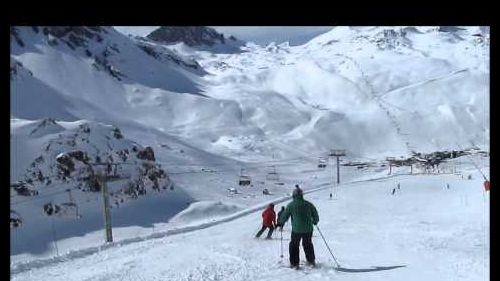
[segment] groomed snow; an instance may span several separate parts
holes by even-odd
[[[456,175],[427,175],[405,176],[342,185],[335,200],[329,200],[328,190],[306,194],[305,198],[316,204],[320,217],[319,226],[344,271],[336,271],[329,253],[316,230],[312,236],[319,268],[297,271],[287,268],[288,246],[291,225],[286,225],[283,234],[284,259],[280,259],[280,247],[279,232],[273,235],[273,241],[253,238],[260,225],[260,209],[241,218],[204,229],[110,248],[79,258],[71,258],[30,270],[22,270],[12,276],[12,280],[37,280],[49,278],[53,280],[262,280],[368,280],[489,280],[489,194],[484,192],[480,175],[469,169],[473,176],[472,180],[462,179]],[[401,187],[393,196],[391,191],[399,182]],[[399,267],[386,270],[377,270],[376,267]],[[304,260],[303,252],[300,259]]]

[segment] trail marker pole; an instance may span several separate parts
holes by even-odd
[[[340,157],[345,156],[346,156],[346,150],[344,149],[332,149],[330,152],[329,156],[335,156],[337,160],[337,185],[341,184],[340,183]],[[331,195],[330,193],[330,197],[331,199]],[[333,185],[332,188],[333,190]]]

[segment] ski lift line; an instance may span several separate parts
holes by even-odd
[[[137,163],[109,163],[109,165],[115,166],[122,165],[137,165]],[[51,176],[44,176],[44,179],[61,179],[61,175],[53,175]],[[108,166],[108,163],[88,163],[92,165],[103,166]],[[87,166],[85,167],[81,167],[74,171],[79,171],[80,173],[83,169],[87,168]],[[72,179],[73,177],[68,176],[64,178],[67,178]]]
[[[57,187],[51,187],[50,190],[51,192],[58,191],[62,191],[66,192],[68,188],[67,186],[59,186]],[[14,195],[12,196],[11,197],[11,198],[19,196],[20,195]],[[36,197],[38,197],[37,195]],[[62,190],[63,189],[65,190]]]
[[[178,167],[225,167],[230,165],[228,164],[201,164],[183,165],[165,164],[165,162],[158,162],[165,166]],[[291,158],[287,159],[270,161],[254,162],[243,162],[242,165],[249,166],[254,166],[271,163],[279,163],[296,160],[300,160],[304,158],[302,157],[300,158]],[[283,165],[287,164],[289,163],[285,163]]]
[[[11,203],[11,205],[15,205],[22,204],[28,202],[30,202],[38,200],[55,195],[60,194],[66,193],[67,191],[65,190],[63,191],[55,192],[42,195],[36,196],[35,195],[33,199],[27,199]]]
[[[285,166],[293,164],[297,162],[297,161],[304,160],[304,157],[300,157],[300,158],[289,159],[278,162],[270,162],[272,161],[267,162],[263,162],[247,164],[245,165],[246,167],[255,168],[261,166],[266,166],[270,164],[272,164],[275,166]]]
[[[279,160],[262,161],[258,162],[245,162],[241,163],[243,164],[247,167],[255,166],[259,166],[263,164],[276,163],[278,163],[276,166],[280,166],[279,164],[280,163],[284,163],[280,165],[290,165],[292,161],[302,160],[305,158],[314,158],[314,156],[300,156],[302,157],[287,158]],[[228,166],[228,164],[213,164],[207,165],[201,164],[179,165],[168,164],[164,162],[158,162],[161,164],[165,166],[176,167],[174,168],[181,167],[213,167],[224,166]],[[323,156],[327,154],[327,152],[319,154],[312,154],[315,155]]]
[[[204,174],[217,173],[230,172],[239,173],[237,168],[232,168],[234,169],[220,170],[214,170],[213,172],[205,171],[198,171],[200,170],[192,171],[182,171],[168,172],[169,175],[186,174]],[[257,167],[251,168],[253,167],[246,167],[243,169],[247,171],[250,170],[256,170],[258,171],[262,168]]]
[[[199,173],[211,173],[207,171],[194,170],[196,171],[167,171],[167,174],[171,175],[176,174],[180,174]],[[268,167],[248,166],[244,166],[245,168],[243,169],[248,170],[258,170],[266,168],[268,168]],[[237,168],[232,168],[234,169],[215,170],[214,173],[225,172],[233,172],[237,171]],[[275,164],[274,167],[289,166],[295,163],[289,162],[291,163]],[[174,167],[178,167],[180,166],[176,166]]]
[[[271,161],[255,162],[245,165],[245,169],[249,170],[252,169],[252,170],[262,168],[257,166],[261,166],[263,164],[276,163],[280,163],[282,164],[274,164],[273,166],[277,167],[282,166],[288,166],[294,164],[293,162],[297,160],[301,160],[305,158],[306,157],[297,157],[299,158],[294,158],[284,159],[279,161]],[[207,167],[228,166],[226,165],[176,165],[171,167],[181,167]],[[168,174],[175,174],[196,173],[206,173],[205,171],[201,171],[198,170],[194,171],[169,171]],[[230,169],[228,170],[218,170],[213,172],[229,172],[237,170],[238,169]],[[371,160],[375,160],[377,159],[369,158],[362,158],[365,159]],[[323,155],[325,154],[321,154],[319,155]]]
[[[287,158],[279,160],[266,161],[256,162],[245,163],[246,167],[258,166],[264,164],[273,163],[277,163],[276,166],[290,165],[292,161],[302,160],[309,157],[305,156],[300,156],[302,157]],[[210,165],[197,164],[187,165],[171,165],[164,162],[157,162],[165,166],[169,166],[177,168],[178,167],[205,167],[209,166],[212,167],[223,166],[227,166],[226,164]],[[112,165],[110,166],[127,165],[137,165],[137,163],[124,162],[120,163],[102,163],[90,162],[89,165],[98,166],[105,166]],[[55,175],[53,176],[47,176],[43,178],[50,179],[60,179],[60,175]],[[317,154],[311,154],[310,158],[315,157],[312,155],[324,155],[324,153],[319,153]],[[80,170],[87,167],[81,167]],[[170,175],[173,172],[169,172]],[[184,171],[180,173],[185,173]]]
[[[50,176],[44,176],[44,179],[58,179],[62,178],[58,175],[54,175]],[[68,178],[70,178],[69,176]]]
[[[324,156],[328,154],[328,151],[324,152],[321,152],[313,153],[301,151],[301,150],[291,146],[291,145],[278,142],[273,140],[272,142],[278,143],[278,144],[282,145],[287,146],[293,150],[294,151],[298,151],[302,153],[303,153],[303,155],[299,157],[287,158],[281,160],[277,160],[275,161],[279,162],[283,160],[298,159],[308,158],[312,158],[322,156]],[[266,162],[274,162],[272,161],[263,161]]]
[[[67,192],[68,188],[69,187],[64,186],[60,187],[51,188],[52,193],[42,194],[44,195],[35,196],[31,199],[27,199],[11,203],[14,205],[22,204],[28,202],[30,202],[38,200],[55,195],[60,194]],[[178,172],[166,172],[170,175],[189,174],[201,174],[201,173],[205,174],[208,172],[202,171],[180,171]],[[216,173],[223,172],[236,172],[236,170],[234,169],[230,169],[226,170],[219,170],[215,171]],[[48,179],[60,179],[60,176],[50,176],[44,178]],[[254,167],[256,168],[247,168],[247,170],[254,169],[258,169],[258,167]],[[115,163],[116,165],[123,164],[125,163]],[[10,197],[13,198],[17,196],[15,195]],[[75,188],[69,188],[70,190]],[[131,163],[126,163],[129,164],[133,164]],[[279,166],[281,165],[277,165],[275,166]],[[297,158],[300,159],[302,158]],[[60,189],[62,190],[57,190]]]
[[[19,201],[12,204],[18,204],[30,201],[32,201],[36,200],[50,196],[67,192],[68,187],[62,187],[60,187],[65,189],[63,190],[47,194],[36,196],[36,198]],[[190,174],[201,174],[201,173],[205,174],[208,172],[204,171],[178,171],[176,172],[168,172],[169,175]],[[236,172],[236,170],[234,169],[230,169],[226,170],[221,170],[213,171],[217,173],[222,172]],[[302,157],[298,157],[300,158],[294,158],[288,159],[288,161],[293,160],[299,160],[304,158]],[[112,163],[115,165],[128,164],[133,165],[133,163]],[[258,169],[259,167],[253,167],[248,168],[248,167],[245,169],[249,170]],[[51,176],[47,178],[58,178],[59,180],[59,176]],[[288,165],[291,163],[285,163],[281,165]],[[106,165],[108,164],[100,163],[96,163],[98,164]],[[274,165],[277,166],[282,166],[280,165]],[[267,162],[271,162],[273,161],[269,161]],[[264,162],[259,162],[262,163]]]
[[[77,190],[73,187],[61,186],[59,187],[55,187],[51,188],[50,193],[47,193],[42,195],[32,196],[35,197],[31,199],[27,199],[10,203],[13,205],[21,204],[27,202],[29,202],[41,199],[55,195],[65,193],[69,191],[70,192],[73,190]],[[13,195],[15,196],[11,196],[12,199],[17,196],[19,195]],[[62,190],[57,190],[59,189],[64,189]]]
[[[12,205],[16,205],[34,201],[60,194],[63,194],[69,191],[68,190],[67,188],[63,191],[61,191],[44,194],[45,195],[35,196],[35,197],[31,199],[27,199],[11,203]],[[75,200],[74,196],[71,200],[71,203],[75,203],[75,204],[88,202],[87,200],[81,201],[83,200]],[[99,197],[95,197],[97,198],[92,200],[93,201],[99,200]]]
[[[300,156],[302,157],[286,158],[279,160],[274,160],[255,162],[242,162],[243,164],[248,165],[257,165],[269,163],[279,163],[294,160],[300,160],[304,158],[306,158],[306,156]],[[204,164],[190,164],[186,165],[175,165],[175,167],[196,167],[215,166],[226,166],[229,164],[212,164],[208,165]],[[158,162],[165,165],[171,165],[164,162]],[[316,154],[319,155],[325,155],[323,154]]]
[[[39,199],[49,197],[54,195],[61,194],[65,193],[69,191],[76,190],[73,188],[63,187],[59,187],[59,188],[63,188],[65,190],[57,190],[58,188],[53,188],[56,189],[56,190],[52,190],[50,191],[52,192],[41,195],[33,196],[33,198],[31,199],[27,199],[12,203],[13,204],[17,204],[30,201],[34,201]]]

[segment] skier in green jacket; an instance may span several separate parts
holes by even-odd
[[[298,268],[299,264],[299,249],[301,239],[308,264],[315,266],[315,261],[314,248],[312,243],[313,225],[317,224],[319,220],[317,210],[313,204],[303,199],[303,191],[297,186],[293,192],[293,198],[292,202],[288,204],[282,216],[278,220],[278,226],[283,227],[283,226],[291,216],[292,225],[291,240],[289,245],[290,265],[293,268]]]

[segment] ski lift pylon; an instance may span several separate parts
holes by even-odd
[[[279,176],[277,172],[276,173],[276,169],[275,165],[272,165],[273,170],[267,173],[269,174],[266,175],[266,179],[269,180],[274,180],[278,181],[279,180]]]

